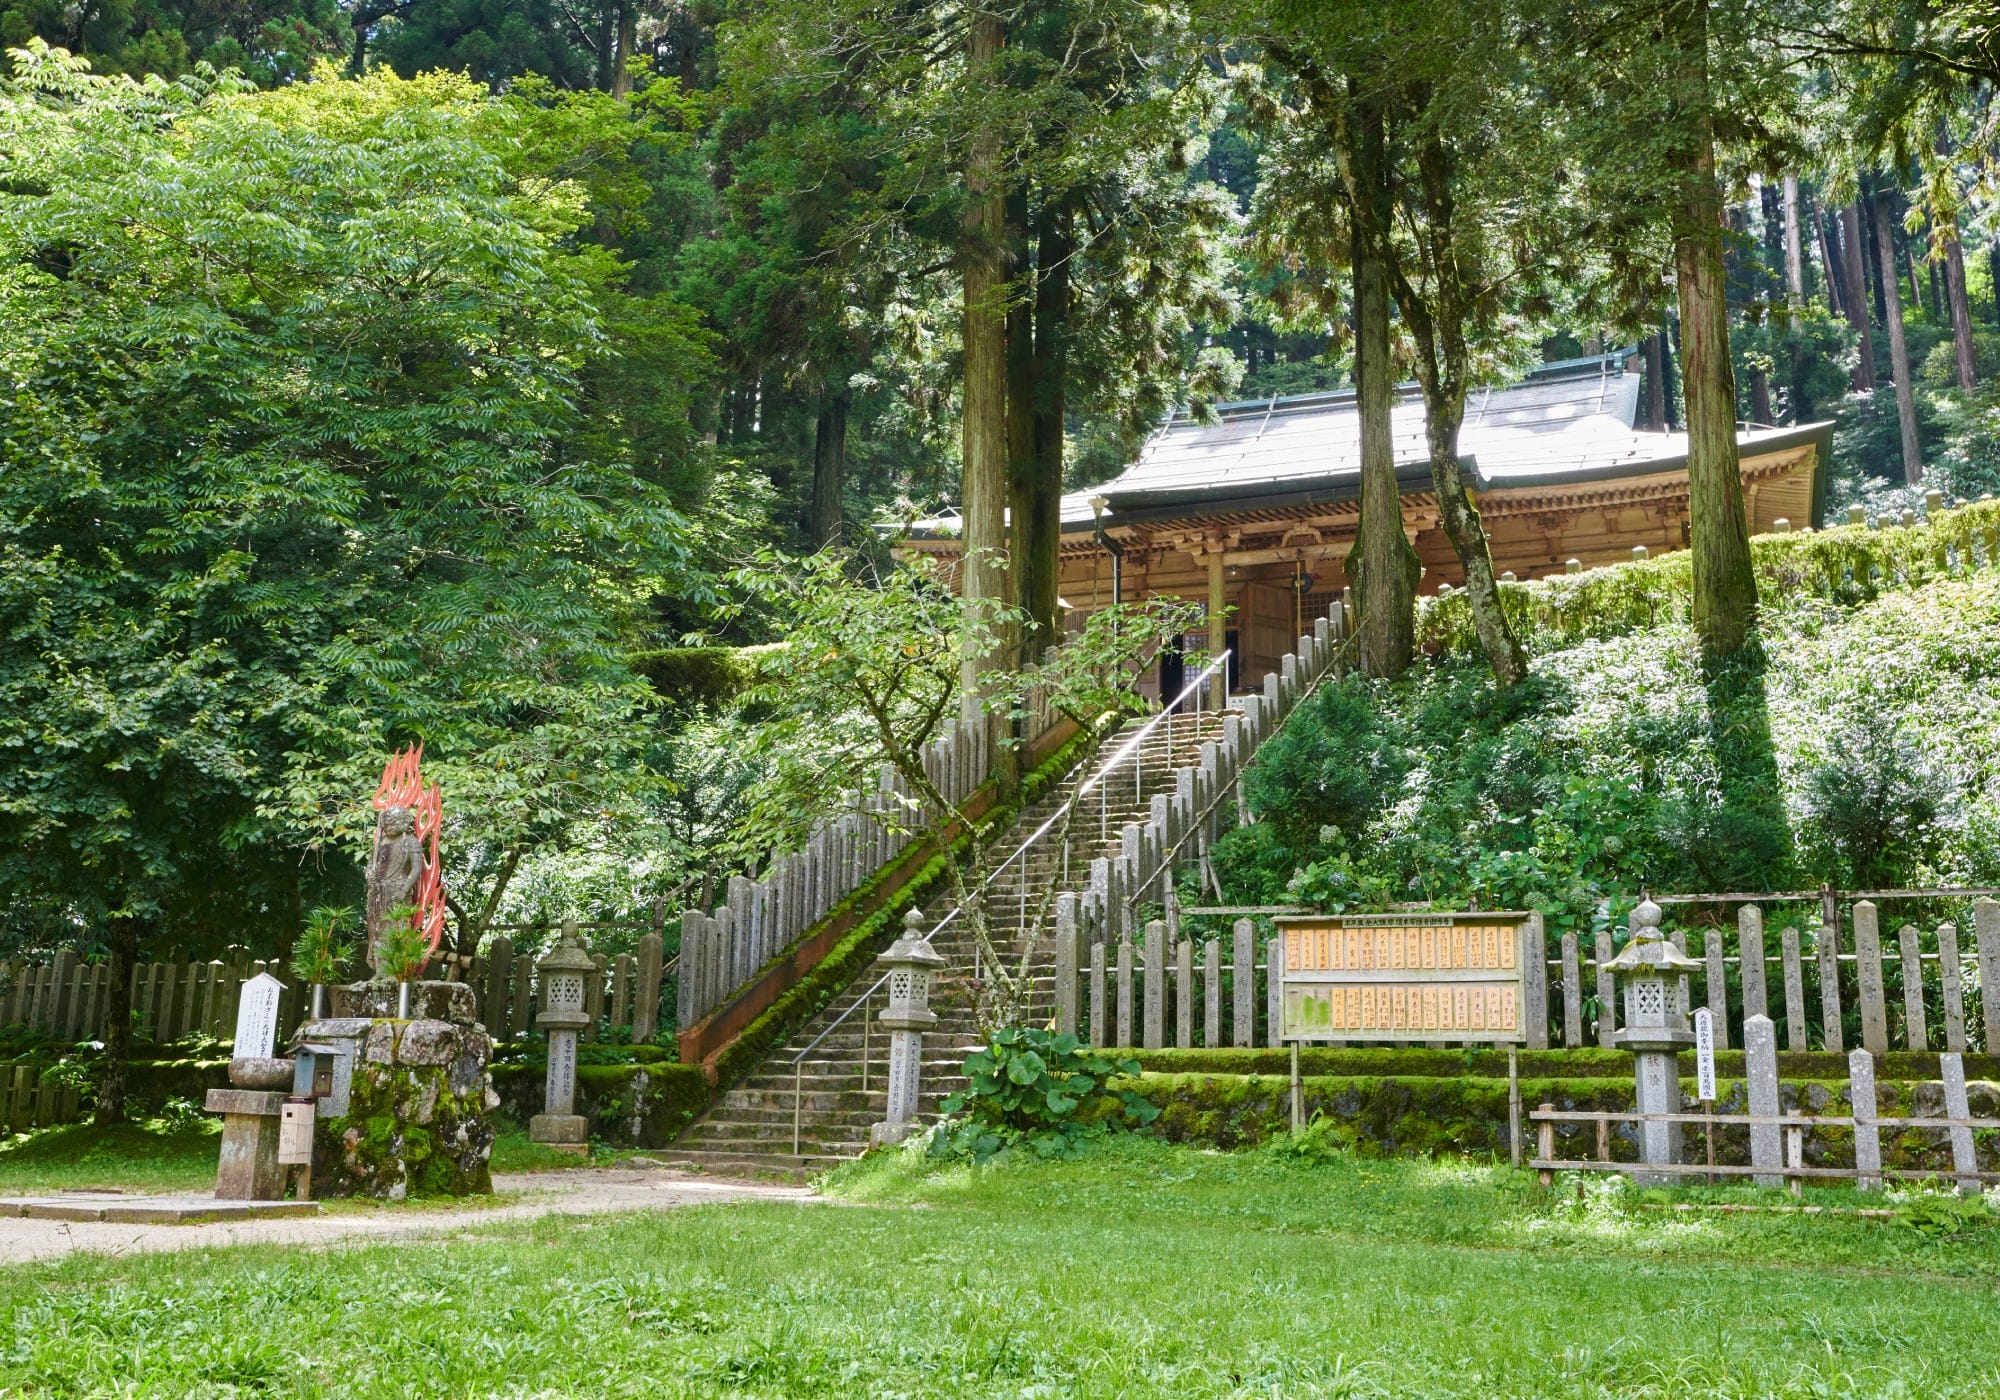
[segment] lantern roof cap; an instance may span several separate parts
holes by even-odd
[[[936,952],[921,931],[926,920],[920,910],[913,908],[904,915],[904,933],[892,946],[878,957],[877,962],[882,964],[917,966],[936,969],[946,965],[946,959]]]
[[[1662,910],[1651,898],[1642,898],[1641,902],[1632,912],[1629,922],[1629,942],[1605,967],[1608,971],[1621,975],[1661,975],[1702,970],[1703,964],[1681,952],[1661,931]]]
[[[595,961],[583,947],[574,922],[565,920],[562,940],[535,964],[537,971],[544,974],[567,972],[584,973],[595,969]]]

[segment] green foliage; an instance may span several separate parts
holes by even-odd
[[[320,906],[311,911],[305,927],[299,934],[293,945],[292,973],[308,985],[329,985],[338,979],[350,952],[342,931],[352,917],[353,910],[344,907]]]
[[[202,936],[241,937],[258,912],[297,908],[303,848],[366,851],[371,792],[385,752],[416,738],[447,793],[447,887],[473,926],[526,847],[586,844],[633,821],[657,780],[646,762],[648,691],[624,660],[656,590],[699,591],[661,461],[576,454],[577,399],[606,343],[591,288],[603,285],[603,251],[567,243],[585,220],[585,193],[550,164],[516,170],[531,120],[460,79],[317,81],[257,95],[229,81],[133,86],[32,51],[0,98],[0,147],[9,152],[0,228],[0,540],[6,556],[0,688],[17,723],[5,742],[6,887],[20,908],[71,909],[88,926],[117,915]]]
[[[414,910],[405,905],[389,911],[388,925],[383,931],[376,949],[379,966],[382,972],[400,982],[412,981],[419,976],[430,954],[428,939],[415,923]]]
[[[2000,812],[1985,774],[2000,758],[1982,697],[2000,668],[2000,572],[1988,570],[1894,590],[1866,580],[1870,548],[1912,559],[1925,531],[1829,532],[1821,547],[1859,561],[1873,600],[1848,606],[1769,593],[1759,655],[1717,669],[1700,664],[1685,627],[1674,623],[1544,653],[1519,693],[1498,692],[1471,658],[1445,658],[1390,685],[1352,680],[1322,688],[1256,760],[1249,792],[1262,821],[1224,836],[1214,857],[1231,899],[1270,899],[1273,870],[1294,869],[1290,896],[1318,908],[1368,911],[1401,901],[1541,909],[1552,935],[1617,927],[1638,891],[1771,890],[1828,882],[1845,888],[1980,884],[1999,873],[1992,853]],[[1322,806],[1328,792],[1360,791],[1381,771],[1402,775],[1369,803]]]
[[[1769,612],[1814,598],[1847,604],[1867,600],[1888,589],[1915,585],[1966,567],[1968,560],[2000,558],[2000,502],[1978,501],[1958,506],[1918,525],[1874,530],[1843,525],[1814,532],[1759,536],[1751,542],[1760,593]],[[1664,556],[1502,586],[1503,603],[1529,650],[1546,651],[1687,618],[1691,582],[1691,553],[1677,550]],[[1473,654],[1477,648],[1463,591],[1424,600],[1418,623],[1418,645],[1434,654]]]
[[[1086,1137],[1112,1126],[1140,1127],[1158,1116],[1158,1109],[1130,1089],[1109,1086],[1112,1075],[1137,1076],[1140,1067],[1134,1059],[1116,1059],[1083,1046],[1075,1035],[1030,1027],[1004,1027],[993,1032],[987,1046],[973,1052],[964,1063],[969,1086],[949,1096],[941,1106],[948,1119],[933,1133],[931,1151],[938,1156],[963,1156],[980,1163],[1009,1148],[1022,1145],[1042,1157],[1075,1156]]]

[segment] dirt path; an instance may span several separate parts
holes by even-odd
[[[809,1188],[702,1176],[667,1171],[612,1168],[495,1176],[494,1185],[502,1204],[459,1210],[386,1208],[308,1217],[182,1225],[143,1225],[0,1218],[0,1264],[56,1259],[80,1251],[126,1254],[257,1243],[317,1245],[351,1239],[391,1241],[423,1238],[489,1223],[547,1216],[664,1209],[682,1205],[753,1200],[805,1203],[818,1199]]]

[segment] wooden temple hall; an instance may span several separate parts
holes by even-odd
[[[1071,627],[1109,602],[1163,594],[1228,607],[1227,639],[1236,656],[1232,689],[1256,689],[1312,617],[1321,615],[1347,584],[1342,563],[1356,535],[1359,460],[1358,413],[1352,390],[1224,404],[1211,424],[1178,417],[1153,436],[1135,463],[1113,481],[1063,498],[1060,589]],[[1688,537],[1687,435],[1636,427],[1642,379],[1634,350],[1539,366],[1520,383],[1471,392],[1460,440],[1497,570],[1525,579],[1563,572],[1571,558],[1588,567],[1628,560],[1638,544],[1655,554],[1685,547]],[[1831,423],[1786,429],[1746,428],[1739,431],[1743,488],[1752,533],[1820,525]],[[1393,413],[1395,451],[1405,523],[1424,567],[1422,593],[1463,582],[1458,560],[1439,524],[1425,444],[1422,401],[1414,386],[1403,387]],[[906,546],[927,552],[957,553],[958,520],[947,516],[919,522]],[[1170,655],[1145,689],[1177,691],[1180,667]]]

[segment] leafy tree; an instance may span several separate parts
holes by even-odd
[[[304,78],[315,62],[342,53],[349,37],[349,18],[337,0],[110,0],[106,3],[75,4],[57,0],[8,0],[0,5],[0,47],[21,47],[36,39],[87,58],[99,73],[182,75],[201,62],[217,69],[234,68],[264,87]]]
[[[303,857],[363,838],[367,797],[383,752],[422,739],[455,814],[447,842],[467,857],[456,893],[475,921],[518,846],[616,822],[652,779],[630,762],[651,698],[623,657],[654,591],[689,587],[685,531],[659,467],[574,452],[577,390],[605,345],[587,257],[563,249],[585,212],[576,187],[509,174],[510,115],[462,78],[310,83],[259,96],[239,82],[106,80],[36,44],[13,55],[18,76],[0,98],[0,545],[6,554],[0,684],[9,718],[0,752],[0,884],[10,897],[110,931],[112,1068],[99,1111],[119,1113],[129,967],[195,906],[242,928],[257,920],[256,879],[293,886],[278,923],[298,928]]]
[[[954,597],[938,564],[926,557],[865,575],[849,553],[828,549],[803,559],[766,558],[737,578],[746,591],[762,596],[783,620],[786,642],[765,660],[766,680],[751,696],[770,718],[758,733],[770,773],[752,803],[753,819],[773,850],[793,849],[806,824],[842,794],[872,793],[872,774],[886,767],[898,775],[910,795],[908,811],[866,815],[906,831],[947,829],[956,811],[924,768],[923,749],[961,708],[960,657],[999,650],[1020,617],[991,601],[968,606]],[[1191,607],[1161,599],[1106,608],[1091,616],[1081,633],[1034,666],[981,671],[993,718],[1012,722],[1024,715],[1030,692],[1040,692],[1054,712],[1077,722],[1086,738],[1083,764],[1108,732],[1105,721],[1143,706],[1131,682],[1162,639],[1185,631],[1197,614]],[[987,1026],[1015,1025],[1026,1012],[1034,951],[1047,926],[1055,890],[1049,888],[1026,918],[1027,938],[1019,959],[1003,957],[987,919],[982,894],[999,852],[988,845],[1001,831],[985,829],[964,852],[945,851],[957,916],[973,933],[991,975],[978,1009]],[[1067,839],[1067,817],[1050,839]]]

